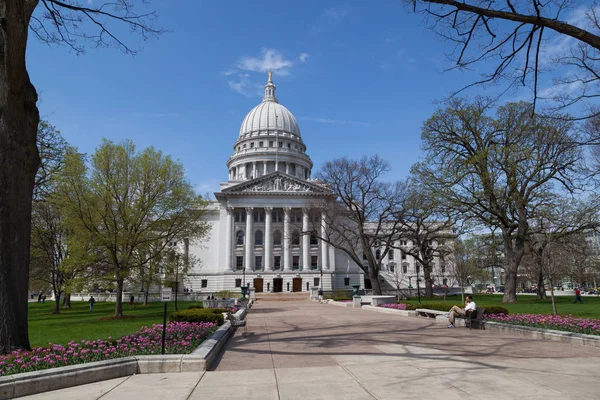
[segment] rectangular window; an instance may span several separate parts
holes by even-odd
[[[443,280],[443,285],[447,285],[447,281],[448,281],[445,277]]]
[[[320,286],[320,278],[314,278],[314,285],[312,286],[318,287],[316,286]]]
[[[291,143],[287,143],[288,150],[289,149],[291,149]]]
[[[253,214],[253,221],[256,223],[261,223],[265,221],[265,213],[261,211],[255,211]]]
[[[274,211],[273,214],[272,218],[274,223],[279,223],[283,222],[283,213],[279,211]]]
[[[255,269],[257,270],[261,270],[263,267],[262,263],[263,257],[261,256],[255,256]]]
[[[274,147],[274,141],[269,141],[269,147]]]
[[[445,264],[442,264],[441,267],[441,272],[444,273],[446,272],[446,269]]]
[[[263,145],[263,141],[259,141],[259,147],[261,147],[262,149]]]
[[[388,253],[388,258],[389,260],[393,260],[394,258],[394,253],[393,249],[390,249]]]
[[[238,270],[242,270],[243,268],[244,257],[242,256],[236,256],[236,269]]]
[[[242,279],[235,279],[235,285],[236,289],[237,287],[241,287],[242,281]]]
[[[405,253],[402,253],[402,257],[401,255],[402,260],[406,260],[407,258]]]
[[[295,255],[292,258],[292,265],[293,269],[298,269],[299,267],[299,261],[300,257]]]
[[[203,288],[207,288],[207,279],[203,279],[202,281],[201,279],[201,287]]]
[[[311,258],[311,267],[316,268],[318,265],[318,256],[316,255],[312,255]]]
[[[344,280],[344,286],[349,286],[350,284],[350,279],[349,277],[345,277]]]
[[[274,266],[277,270],[278,269],[281,267],[281,256],[274,256]]]
[[[254,142],[251,142],[250,144],[250,148],[254,148]]]
[[[246,212],[244,211],[236,211],[235,214],[235,222],[246,222]]]
[[[283,142],[278,142],[278,146],[281,148],[283,148]]]

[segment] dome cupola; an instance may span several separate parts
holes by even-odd
[[[313,164],[306,152],[306,147],[302,141],[299,126],[294,116],[287,108],[280,104],[275,94],[276,88],[272,79],[272,71],[269,71],[268,80],[262,102],[251,110],[244,119],[241,125],[239,135],[234,147],[234,152],[227,163],[229,171],[229,181],[236,181],[252,179],[274,171],[280,171],[302,179],[309,179]]]

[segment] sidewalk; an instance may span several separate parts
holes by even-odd
[[[424,319],[397,316],[303,301],[258,301],[248,316],[248,332],[239,329],[227,344],[226,349],[211,371],[200,373],[138,375],[31,396],[22,399],[101,400],[122,399],[253,399],[426,399],[442,396],[448,399],[520,399],[527,398],[562,399],[587,398],[600,390],[597,371],[600,367],[600,349],[532,339],[493,332],[460,328],[451,329]]]

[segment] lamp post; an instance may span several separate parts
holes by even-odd
[[[178,267],[179,255],[177,254],[175,258],[176,258],[175,274],[176,274],[175,291],[175,310],[178,311],[178,303],[177,305],[178,297]]]
[[[416,265],[417,279],[416,277],[417,287],[418,303],[421,304],[420,293],[420,288],[419,284],[420,280],[419,275],[420,264],[417,263]]]

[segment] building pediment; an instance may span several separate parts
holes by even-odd
[[[294,194],[317,195],[332,195],[331,191],[324,186],[319,184],[302,180],[280,172],[275,172],[229,187],[221,192],[224,194]]]

